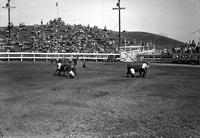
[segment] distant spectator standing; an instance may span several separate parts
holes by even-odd
[[[86,68],[86,61],[84,59],[83,64],[83,68]]]
[[[43,25],[43,20],[41,18],[41,25]]]

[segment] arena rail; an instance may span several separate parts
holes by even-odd
[[[107,56],[120,56],[120,54],[108,53],[37,53],[19,52],[1,52],[0,55],[0,60],[5,60],[9,61],[14,60],[21,61],[26,60],[30,60],[34,61],[39,60],[43,60],[47,61],[51,59],[68,59],[79,56],[79,59],[86,60],[94,60],[96,61],[101,60],[105,60],[109,57]]]

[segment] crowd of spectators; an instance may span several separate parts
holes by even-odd
[[[193,39],[192,41],[187,42],[183,45],[178,47],[174,47],[172,50],[173,54],[174,53],[185,54],[183,53],[188,54],[193,54],[200,53],[200,42],[196,43]]]
[[[45,24],[44,25],[42,20],[40,25],[28,26],[27,27],[24,23],[20,23],[20,25],[14,29],[13,28],[12,33],[11,40],[6,40],[5,38],[4,42],[8,45],[14,45],[15,47],[15,51],[28,52],[41,52],[64,53],[68,52],[91,53],[116,53],[117,51],[118,39],[114,37],[109,36],[111,31],[107,30],[106,27],[103,29],[99,29],[97,26],[91,27],[90,26],[74,25],[65,24],[64,21],[63,22],[61,18],[57,18],[53,20],[51,20]],[[5,30],[1,30],[2,33]]]
[[[118,50],[118,33],[106,29],[106,26],[104,29],[100,29],[96,26],[93,27],[80,25],[80,24],[76,25],[72,25],[66,24],[60,17],[55,19],[51,20],[44,25],[42,20],[39,25],[27,26],[24,23],[20,23],[18,27],[11,25],[12,32],[11,39],[8,39],[8,30],[4,28],[0,28],[0,50],[4,48],[8,49],[12,51],[27,52],[62,53],[70,53],[74,52],[83,53],[116,53]],[[200,53],[200,42],[197,43],[193,40],[181,46],[172,48],[172,53],[188,53],[186,54]],[[134,40],[133,45],[137,45]],[[122,45],[126,42],[122,41]]]

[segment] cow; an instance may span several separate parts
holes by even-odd
[[[139,77],[145,78],[146,77],[147,69],[149,68],[149,64],[150,63],[146,62],[142,64],[133,64],[129,63],[127,66],[127,77],[131,77],[129,76],[133,77],[131,78],[135,77],[135,73],[138,72],[139,73]]]
[[[62,61],[62,63],[60,62],[57,63],[57,68],[54,74],[55,75],[59,76],[63,76],[67,77],[74,78],[77,73],[76,74],[76,69],[74,65],[70,64],[70,62],[66,61]]]

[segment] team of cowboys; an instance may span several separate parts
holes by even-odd
[[[54,75],[61,76],[66,76],[70,78],[74,78],[77,74],[76,71],[76,67],[78,59],[79,58],[75,58],[68,60],[64,60],[58,59],[57,62],[57,68],[54,74]],[[146,76],[147,71],[149,67],[149,62],[145,62],[143,63],[142,64],[142,65],[137,66],[133,63],[129,63],[127,66],[127,77],[129,77],[134,78],[137,71],[140,74],[139,77],[145,78]],[[83,67],[85,67],[85,60],[83,63]]]
[[[61,76],[62,76],[62,75],[70,78],[74,78],[76,74],[76,66],[78,58],[74,59],[66,60],[57,59],[57,67],[55,72],[54,75]]]
[[[141,65],[139,65],[131,64],[131,63],[127,65],[127,77],[128,77],[134,78],[135,77],[135,73],[138,72],[139,72],[140,76],[139,77],[145,78],[146,76],[147,71],[150,66],[149,67],[149,62],[145,62]]]

